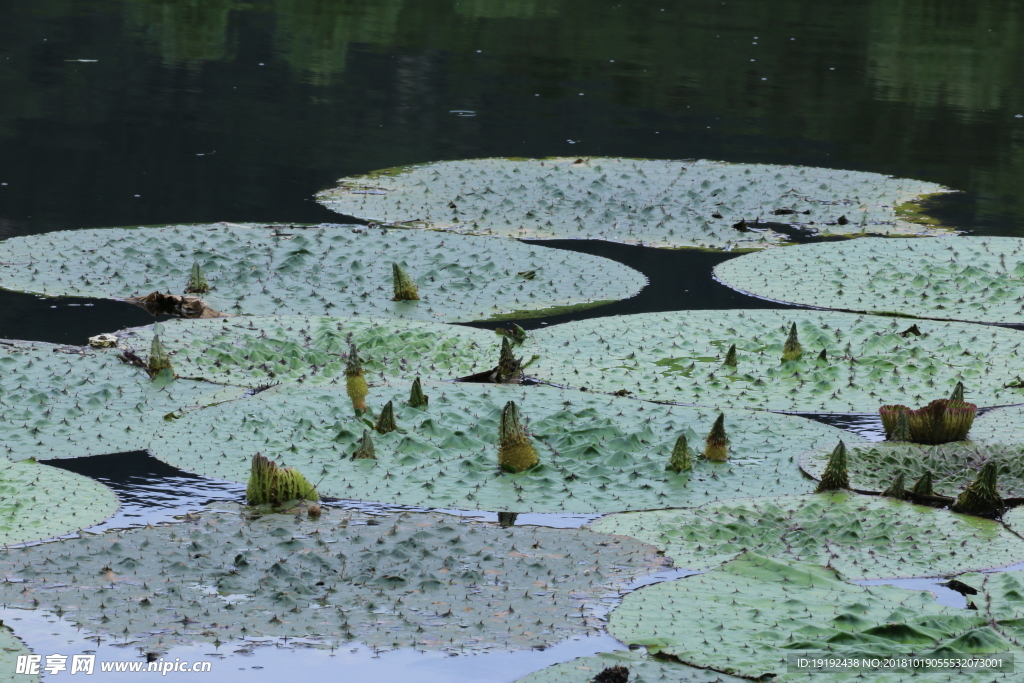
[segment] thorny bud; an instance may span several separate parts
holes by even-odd
[[[351,343],[345,369],[347,393],[357,414],[361,414],[366,411],[366,398],[368,394],[368,387],[355,344]]]
[[[728,450],[729,440],[724,427],[724,413],[719,415],[706,438],[705,443],[704,457],[709,460],[717,462],[723,462],[727,461],[729,457]]]
[[[376,460],[375,448],[369,430],[364,429],[362,437],[356,450],[352,456],[352,460],[363,459],[369,459]]]
[[[785,343],[782,357],[784,361],[791,361],[800,359],[802,355],[802,347],[799,341],[796,324],[792,323],[789,334]]]
[[[412,386],[408,403],[409,406],[415,408],[427,408],[429,397],[423,393],[420,377],[416,377]]]
[[[404,269],[396,261],[393,265],[393,277],[394,301],[413,301],[420,300],[417,286]]]
[[[883,496],[894,498],[902,500],[906,498],[907,494],[904,485],[904,474],[901,470],[886,490],[882,492]]]
[[[196,261],[192,266],[188,282],[185,291],[187,293],[201,294],[206,293],[211,289],[199,263]]]
[[[829,459],[815,493],[820,493],[850,488],[847,460],[847,455],[845,443],[841,440],[830,455]]]
[[[251,471],[246,494],[249,505],[268,504],[278,506],[287,501],[299,499],[314,501],[319,500],[319,495],[313,485],[309,483],[301,473],[290,467],[282,467],[258,453],[253,456]]]
[[[1005,506],[997,490],[997,470],[995,462],[989,461],[981,469],[976,478],[957,498],[951,508],[953,512],[965,513],[988,516],[1001,512]]]
[[[173,368],[168,355],[160,339],[159,335],[154,334],[151,344],[150,352],[147,363],[147,371],[152,378],[156,378],[159,374],[174,376]]]
[[[397,430],[397,426],[394,415],[393,402],[389,400],[382,410],[377,420],[374,430],[381,434],[385,434]]]
[[[685,434],[678,437],[674,446],[667,468],[677,473],[692,469],[691,454]]]
[[[727,352],[723,365],[732,367],[736,368],[738,363],[737,358],[737,354],[736,345],[734,344],[730,346]]]
[[[514,473],[521,472],[538,464],[539,459],[532,445],[521,424],[518,407],[513,401],[509,401],[504,407],[501,413],[499,429],[499,466],[505,471]]]
[[[931,471],[926,471],[913,486],[911,490],[912,493],[923,496],[934,496],[932,476]]]

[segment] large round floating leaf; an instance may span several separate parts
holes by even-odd
[[[548,387],[468,384],[424,384],[430,402],[425,409],[408,407],[409,386],[372,387],[366,404],[375,415],[390,401],[398,430],[382,434],[373,431],[374,420],[357,420],[345,390],[279,386],[240,400],[186,413],[183,418],[165,423],[150,447],[154,457],[191,472],[242,483],[248,480],[252,455],[257,452],[303,472],[324,496],[446,509],[589,513],[698,505],[712,500],[759,495],[810,493],[814,484],[799,472],[795,458],[806,444],[835,444],[844,431],[802,418],[747,411],[729,411],[724,422],[730,442],[730,461],[718,464],[699,457],[703,441],[720,413],[712,410],[660,405]],[[541,464],[518,474],[503,473],[498,466],[498,431],[503,407],[511,400],[516,403]],[[694,450],[691,469],[677,473],[666,468],[678,437],[685,434]],[[369,431],[376,459],[353,459],[365,431]]]
[[[320,203],[337,212],[370,220],[470,234],[493,234],[532,239],[594,239],[659,247],[696,247],[709,249],[760,248],[785,242],[785,235],[756,228],[758,219],[806,226],[823,234],[895,233],[902,234],[933,234],[942,230],[908,222],[910,211],[898,211],[899,205],[948,189],[935,184],[868,173],[804,167],[696,161],[643,160],[614,158],[524,160],[495,158],[431,163],[340,179],[340,187],[317,194]]]
[[[74,230],[19,237],[0,242],[0,287],[43,294],[122,298],[156,291],[185,294],[194,264],[198,264],[211,290],[202,296],[213,309],[230,314],[268,315],[283,312],[316,315],[370,315],[434,321],[471,321],[511,315],[518,318],[588,307],[633,296],[647,283],[643,274],[609,259],[520,243],[516,240],[439,234],[432,232],[330,225],[309,226],[221,224],[154,228]],[[419,301],[394,301],[394,263],[401,265],[419,288]]]
[[[968,436],[971,441],[978,443],[1014,443],[1024,441],[1024,406],[1008,406],[987,411],[976,417]]]
[[[19,657],[31,655],[31,650],[17,637],[13,634],[7,626],[0,626],[0,683],[38,683],[42,678],[38,675],[16,673]]]
[[[787,671],[787,654],[826,653],[830,656],[881,658],[892,655],[947,656],[1021,651],[990,624],[987,615],[980,612],[940,606],[929,593],[884,586],[863,586],[847,583],[836,570],[811,564],[788,562],[748,553],[708,573],[648,586],[628,595],[610,617],[609,632],[627,644],[647,645],[650,650],[679,658],[682,663],[757,679],[768,674],[775,681],[807,680],[807,674]],[[993,681],[992,672],[975,677],[965,671],[922,673],[912,679],[932,682],[960,680]],[[909,673],[870,672],[870,681],[906,681]],[[813,675],[814,680],[850,680],[851,673]]]
[[[658,546],[680,567],[702,571],[717,567],[745,550],[780,559],[804,561],[833,566],[851,580],[934,576],[1006,566],[1024,560],[1024,542],[998,522],[882,497],[837,493],[715,502],[691,510],[662,510],[611,515],[590,524],[595,531],[630,536]]]
[[[663,565],[652,548],[631,539],[617,538],[588,531],[516,526],[505,529],[433,514],[396,514],[378,517],[327,510],[319,520],[273,514],[256,518],[231,512],[203,514],[186,523],[140,528],[0,552],[1,571],[15,582],[0,584],[3,602],[10,606],[53,610],[92,633],[150,649],[194,642],[226,641],[243,637],[318,637],[329,643],[358,640],[381,649],[399,648],[467,650],[518,649],[552,644],[573,635],[598,631],[602,621],[584,611],[586,604],[624,587],[624,583]]]
[[[603,653],[589,657],[583,657],[548,667],[519,679],[514,683],[593,683],[606,669],[628,669],[629,683],[743,683],[743,679],[709,670],[692,667],[672,661],[655,659],[639,651],[624,650],[610,653]],[[616,681],[621,679],[605,678],[609,681]]]
[[[873,238],[805,245],[747,255],[721,263],[714,270],[718,279],[733,288],[772,300],[830,309],[985,323],[1024,323],[1024,239],[1007,237],[942,237],[928,240],[910,240]]]
[[[160,337],[179,376],[227,384],[253,387],[271,383],[300,383],[308,385],[345,385],[345,369],[351,343],[355,344],[366,378],[371,384],[394,380],[433,379],[441,380],[452,379],[493,368],[499,360],[502,339],[490,331],[438,323],[362,317],[340,318],[289,315],[203,320],[177,320],[163,323]],[[119,332],[121,343],[140,348],[148,348],[154,333],[152,326]]]
[[[64,458],[143,450],[163,415],[182,407],[196,404],[217,387],[201,382],[179,380],[168,383],[153,382],[145,371],[122,362],[115,349],[95,349],[30,342],[6,342],[0,345],[0,453],[13,460]]]
[[[680,403],[801,412],[875,412],[882,404],[924,404],[931,400],[948,397],[959,380],[967,387],[967,400],[980,405],[1008,404],[1024,401],[1024,389],[1006,388],[1007,381],[1024,370],[1023,338],[1017,331],[961,323],[916,321],[920,334],[903,334],[909,322],[892,318],[810,310],[714,310],[658,313],[606,317],[562,324],[532,333],[541,358],[528,370],[533,376],[552,383],[606,392],[624,391],[643,399]],[[797,360],[782,360],[793,323],[796,327],[803,355]],[[727,364],[730,346],[736,345],[735,365]]]
[[[850,446],[847,451],[847,465],[851,488],[858,491],[881,493],[889,487],[899,474],[903,474],[905,488],[909,489],[926,474],[930,474],[934,494],[953,498],[963,491],[978,475],[982,467],[989,462],[997,463],[997,490],[1003,499],[1024,498],[1024,444],[977,443],[966,441],[931,446],[905,443],[875,443]],[[817,449],[803,454],[800,459],[801,469],[811,477],[820,480],[829,459],[829,450]]]
[[[87,477],[54,467],[28,460],[14,463],[0,463],[0,545],[23,543],[51,538],[96,525],[115,513],[119,505],[117,498],[109,488]]]

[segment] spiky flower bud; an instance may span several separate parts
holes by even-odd
[[[513,323],[513,330],[510,336],[516,344],[521,344],[525,342],[528,336],[528,334],[522,327],[517,324]]]
[[[671,470],[677,473],[692,469],[691,452],[685,434],[678,437],[673,448],[669,462],[666,469]]]
[[[901,411],[898,415],[896,425],[889,440],[895,442],[911,442],[911,435],[908,416],[908,411]]]
[[[513,401],[509,401],[504,407],[501,414],[499,429],[499,466],[505,471],[514,473],[523,471],[538,464],[539,459],[532,445],[521,424],[518,407]]]
[[[884,496],[894,498],[901,500],[905,499],[907,495],[904,484],[904,474],[901,470],[886,490],[881,494]]]
[[[368,387],[355,344],[351,344],[350,347],[345,370],[347,393],[358,415],[367,410],[365,400],[368,394]]]
[[[375,448],[369,430],[364,429],[362,437],[356,450],[351,457],[353,460],[362,459],[369,459],[376,460]]]
[[[503,336],[498,365],[495,372],[495,378],[497,383],[504,383],[521,373],[522,358],[517,359],[512,351],[512,347],[507,337]]]
[[[420,300],[417,286],[404,269],[396,261],[393,265],[393,279],[394,301],[413,301]]]
[[[389,401],[382,410],[376,422],[375,429],[379,434],[386,434],[398,430],[394,415],[393,405],[393,401]]]
[[[912,493],[923,496],[934,496],[933,483],[932,475],[930,471],[926,471],[911,488]]]
[[[964,393],[964,386],[962,381],[958,381],[955,387],[950,396],[949,400],[954,401],[965,402]]]
[[[954,512],[982,515],[992,515],[1001,512],[1005,506],[997,490],[997,471],[996,464],[990,461],[983,466],[976,478],[957,498],[950,510]]]
[[[168,354],[158,334],[154,334],[147,363],[147,371],[150,376],[155,379],[159,376],[169,377],[174,378],[174,371]]]
[[[789,334],[785,343],[782,357],[784,361],[791,361],[800,359],[802,355],[802,347],[799,341],[796,323],[792,323]]]
[[[897,427],[899,420],[901,414],[910,412],[910,408],[906,406],[898,404],[884,405],[879,408],[879,413],[883,426],[887,440],[894,440],[893,435]]]
[[[258,453],[253,456],[251,470],[246,495],[250,505],[268,504],[278,506],[290,500],[303,500],[316,501],[320,498],[314,486],[296,469],[289,467],[282,467]]]
[[[421,382],[418,376],[414,381],[412,386],[408,403],[409,406],[415,408],[427,408],[429,397],[423,393]]]
[[[846,447],[841,439],[838,444],[832,452],[815,492],[819,493],[850,488],[848,472]]]
[[[729,366],[734,368],[738,366],[736,345],[732,344],[728,350],[723,364],[725,366]]]
[[[192,266],[188,282],[185,291],[187,293],[202,294],[208,292],[210,288],[205,276],[197,260]]]
[[[709,460],[717,462],[723,462],[727,461],[729,457],[728,450],[729,440],[724,427],[724,413],[719,415],[706,438],[705,443],[704,457]]]

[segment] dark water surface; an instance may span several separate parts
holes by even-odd
[[[344,222],[311,199],[341,176],[409,163],[490,156],[598,155],[799,164],[871,171],[937,182],[961,191],[930,203],[927,210],[948,225],[978,234],[1024,235],[1024,90],[1019,86],[1024,57],[1024,5],[1006,0],[852,0],[842,3],[780,0],[91,0],[2,0],[0,12],[0,239],[60,229],[215,221]],[[649,311],[770,306],[713,282],[710,268],[731,255],[562,241],[544,244],[608,256],[645,272],[652,284],[634,299],[586,312],[584,317]],[[277,679],[298,667],[327,673],[342,662],[362,680],[508,680],[574,654],[614,647],[612,638],[523,656],[489,655],[461,668],[441,655],[397,654],[290,654],[291,659],[258,658]],[[89,335],[152,321],[142,310],[119,302],[56,299],[0,292],[0,337],[82,344]],[[116,487],[127,503],[123,519],[147,506],[163,512],[239,495],[235,490],[125,455],[83,465]],[[872,435],[878,426],[868,418],[849,418],[846,426]],[[528,322],[531,327],[574,319],[563,316]],[[221,675],[247,667],[232,656]],[[58,625],[33,626],[41,639]]]

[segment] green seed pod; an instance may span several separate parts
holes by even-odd
[[[160,375],[174,377],[173,366],[158,334],[154,334],[151,344],[150,352],[147,363],[147,371],[153,379]]]
[[[724,366],[737,367],[737,356],[736,345],[732,344],[728,350],[723,364]]]
[[[381,434],[385,434],[398,430],[394,415],[393,402],[389,400],[382,410],[377,420],[374,430]]]
[[[957,498],[951,508],[952,512],[956,512],[988,516],[1000,513],[1005,507],[1002,500],[997,491],[997,473],[996,464],[990,461],[983,466],[976,478]]]
[[[429,397],[423,393],[421,382],[418,376],[414,381],[412,386],[408,403],[409,406],[415,408],[427,408]]]
[[[347,393],[357,414],[361,414],[366,411],[366,398],[368,394],[368,387],[355,344],[351,344],[345,369]]]
[[[949,400],[952,401],[965,402],[964,393],[964,386],[962,382],[958,381],[953,391],[950,396]]]
[[[319,495],[313,485],[296,469],[288,467],[284,468],[258,453],[253,456],[251,471],[246,494],[249,505],[268,504],[278,506],[287,501],[297,499],[315,501],[319,500]]]
[[[692,469],[691,452],[685,434],[678,437],[671,454],[670,460],[666,469],[671,470],[677,473]]]
[[[420,300],[417,286],[399,263],[393,263],[393,279],[394,301],[415,301]]]
[[[364,429],[362,437],[356,450],[352,456],[352,460],[363,459],[369,459],[376,460],[375,448],[369,430]]]
[[[831,454],[815,493],[820,493],[842,489],[849,489],[850,485],[848,473],[846,448],[844,443],[841,439]]]
[[[727,461],[729,457],[728,450],[729,440],[724,427],[724,413],[719,415],[706,438],[705,443],[704,457],[709,460],[717,462],[723,462]]]
[[[208,292],[210,288],[199,263],[194,261],[185,291],[187,293],[202,294]]]
[[[799,341],[796,324],[792,323],[788,337],[785,343],[782,357],[784,361],[791,361],[800,359],[802,355],[802,347]]]
[[[518,407],[513,401],[509,401],[502,410],[499,428],[499,466],[505,471],[514,473],[521,472],[538,464],[539,459],[532,445],[521,424]]]
[[[906,499],[907,495],[904,485],[904,473],[901,471],[894,479],[887,489],[881,493],[884,496],[894,498],[901,500]]]
[[[923,496],[934,496],[932,474],[930,471],[926,471],[913,486],[910,492]]]

